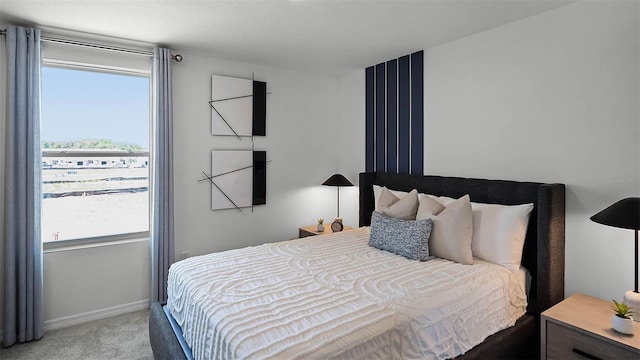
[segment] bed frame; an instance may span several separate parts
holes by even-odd
[[[359,177],[360,203],[359,214],[359,226],[369,226],[371,215],[374,209],[373,184],[384,186],[396,190],[409,191],[416,189],[422,193],[458,198],[466,194],[470,195],[471,201],[478,202],[512,205],[527,203],[534,203],[534,209],[531,214],[524,247],[522,263],[533,276],[528,301],[527,314],[517,321],[515,326],[501,331],[489,337],[482,343],[455,359],[496,359],[539,358],[539,325],[540,313],[564,299],[564,271],[565,207],[565,188],[563,184],[545,184],[541,183],[434,176],[382,173],[361,173]],[[149,328],[150,339],[155,359],[187,359],[167,316],[159,302],[151,305]]]

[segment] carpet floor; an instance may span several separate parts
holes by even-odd
[[[37,360],[41,359],[52,360],[85,359],[89,360],[116,359],[153,359],[148,334],[148,324],[149,310],[144,310],[105,319],[98,320],[57,330],[46,332],[42,339],[24,344],[18,344],[5,349],[0,348],[0,360]]]

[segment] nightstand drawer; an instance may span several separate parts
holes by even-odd
[[[632,352],[603,340],[560,325],[551,321],[547,321],[547,332],[546,336],[547,346],[547,358],[560,360],[569,359],[633,359],[638,360],[638,354]]]

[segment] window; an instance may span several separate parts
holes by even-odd
[[[45,61],[42,70],[42,90],[41,121],[43,197],[42,204],[42,242],[122,236],[134,237],[149,233],[149,149],[150,127],[150,80],[148,75],[132,74],[121,71],[109,71],[102,67],[97,71],[67,63],[62,67],[52,66]]]

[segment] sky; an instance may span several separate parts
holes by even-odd
[[[118,142],[134,143],[148,150],[150,133],[149,128],[149,78],[81,70],[49,67],[44,66],[42,70],[41,129],[41,140],[46,141],[69,141],[87,139],[108,139]]]

